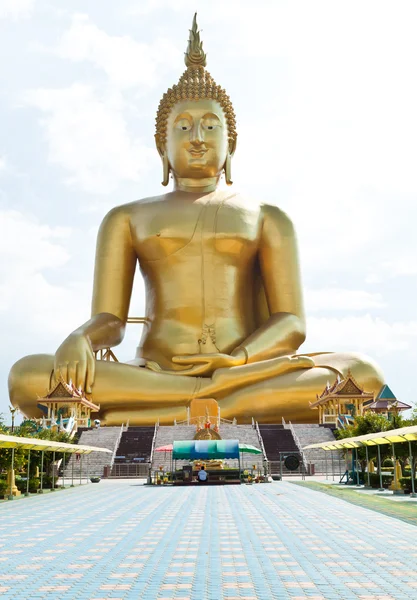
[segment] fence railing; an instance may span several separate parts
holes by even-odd
[[[208,418],[202,416],[200,417],[194,417],[181,421],[176,421],[175,424],[176,426],[193,425],[197,425],[203,420]],[[236,425],[235,420],[230,420],[226,419],[216,416],[208,416],[210,423],[215,424],[220,424],[218,425],[225,424]]]
[[[291,421],[290,420],[288,424],[291,432],[293,436],[293,438],[297,447],[303,462],[303,465],[306,472],[308,469],[308,464],[299,439],[296,433]]]
[[[150,463],[115,463],[112,468],[109,477],[112,478],[143,478],[148,477],[150,467]]]

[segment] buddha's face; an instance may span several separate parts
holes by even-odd
[[[224,112],[221,106],[217,101],[209,99],[195,101],[187,100],[181,101],[174,105],[168,118],[167,125],[166,153],[171,170],[177,178],[199,179],[219,176],[224,166],[228,150],[228,136],[227,125]]]

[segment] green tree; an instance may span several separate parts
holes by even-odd
[[[401,426],[393,421],[389,421],[384,416],[368,411],[362,416],[356,416],[353,425],[337,431],[336,435],[338,439],[353,437],[390,430]],[[366,449],[362,447],[357,449],[357,454],[360,464],[363,475],[366,470]],[[380,446],[381,458],[382,462],[392,454],[390,445],[386,444]],[[368,454],[369,460],[378,461],[378,452],[376,446],[368,446]]]

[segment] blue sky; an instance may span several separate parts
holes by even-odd
[[[107,0],[56,2],[44,0],[0,0],[0,122],[2,134],[0,140],[0,319],[2,338],[0,353],[0,412],[8,412],[7,374],[15,359],[30,353],[53,353],[66,336],[89,317],[96,232],[103,217],[112,206],[161,192],[161,166],[153,143],[154,119],[159,99],[184,71],[183,56],[194,10],[198,12],[210,72],[231,96],[238,119],[238,146],[232,167],[236,189],[281,207],[293,218],[298,234],[308,322],[308,337],[302,351],[353,350],[372,355],[383,367],[388,383],[399,399],[413,404],[415,393],[413,378],[416,363],[417,201],[417,83],[415,73],[417,7],[415,2],[354,1],[343,3],[331,1],[223,1],[140,0],[117,3]],[[116,354],[122,360],[133,358],[140,331],[132,325]],[[144,308],[142,285],[138,280],[131,306],[131,316],[142,316]]]

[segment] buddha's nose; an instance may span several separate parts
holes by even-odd
[[[192,128],[190,131],[190,140],[192,144],[198,145],[202,144],[204,141],[203,131],[201,126],[200,123],[196,123]]]

